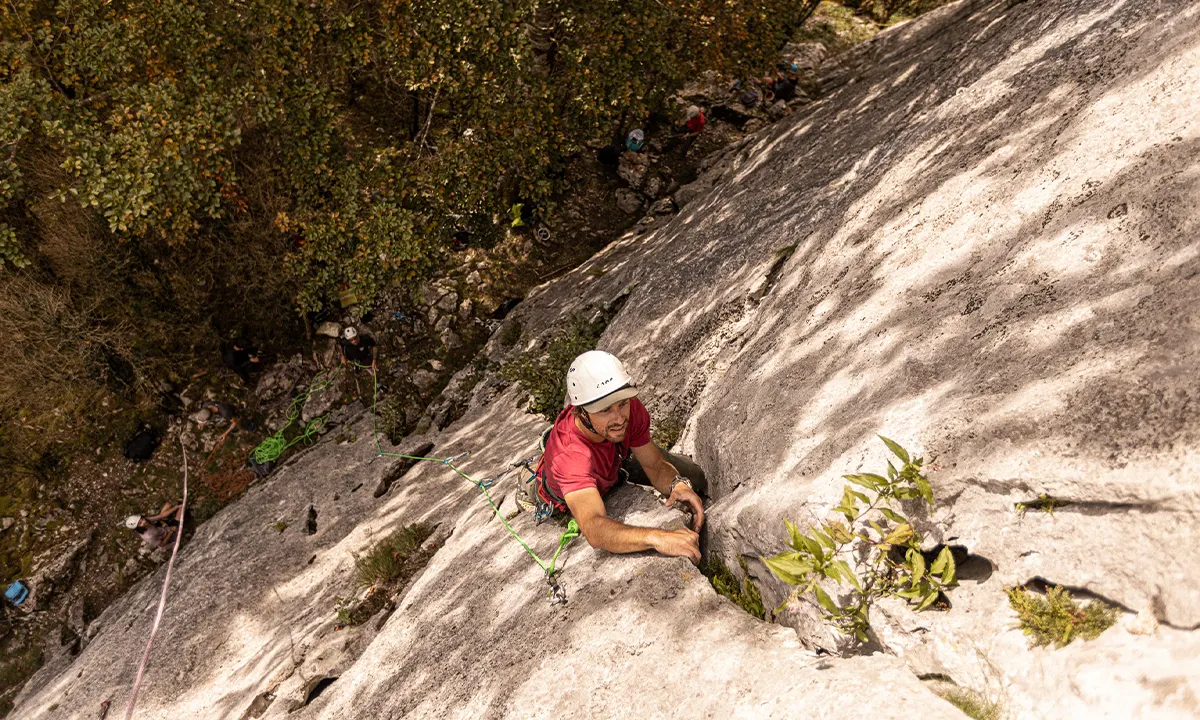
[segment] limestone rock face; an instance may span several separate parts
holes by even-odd
[[[849,658],[816,653],[845,645],[802,604],[787,607],[776,624],[760,623],[719,597],[688,562],[645,553],[615,557],[577,540],[558,562],[569,603],[550,605],[544,573],[498,523],[476,486],[436,462],[407,467],[374,449],[369,414],[346,428],[356,441],[315,445],[200,527],[182,555],[137,715],[148,718],[277,718],[450,717],[788,717],[818,707],[823,717],[962,717],[916,678],[932,673],[1004,701],[1009,717],[1193,717],[1200,713],[1200,396],[1200,193],[1195,167],[1200,166],[1200,7],[1189,0],[1102,4],[1081,0],[1014,3],[966,0],[890,30],[838,61],[823,83],[831,94],[705,161],[703,176],[674,194],[680,213],[618,240],[568,275],[533,290],[505,321],[546,330],[627,297],[599,344],[623,357],[654,416],[686,419],[676,450],[701,462],[711,486],[703,548],[737,569],[741,558],[771,608],[787,595],[757,559],[785,548],[784,520],[821,518],[839,501],[844,474],[883,468],[882,433],[925,457],[937,503],[931,511],[909,508],[928,544],[955,544],[970,554],[947,612],[915,613],[899,602],[882,602],[873,610],[874,654]],[[104,699],[125,700],[157,603],[162,571],[134,587],[88,627],[91,640],[75,659],[57,654],[17,698],[16,718],[90,718]],[[444,457],[472,451],[461,463],[508,513],[516,463],[533,455],[544,420],[522,412],[519,389],[491,376],[476,383],[461,418],[383,451]],[[417,520],[436,523],[446,542],[387,614],[339,631],[335,603],[356,591],[353,561],[387,533]],[[1031,649],[1004,597],[1004,587],[1039,579],[1106,599],[1122,610],[1121,622],[1094,641]],[[624,487],[608,498],[609,515],[625,522],[671,528],[686,520],[638,488]],[[543,559],[552,554],[561,529],[521,513],[512,526]],[[491,338],[483,361],[500,363],[522,350]],[[1064,502],[1053,514],[1017,509],[1044,494]],[[370,489],[391,478],[391,490],[375,499]]]

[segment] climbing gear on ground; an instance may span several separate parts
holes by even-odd
[[[343,332],[343,337],[347,340],[351,340],[357,336],[358,334],[357,330],[352,326],[347,326]]]
[[[621,361],[610,353],[595,350],[583,353],[573,360],[567,373],[567,393],[569,403],[590,413],[603,411],[614,403],[637,396],[638,391]]]
[[[287,449],[300,442],[310,445],[328,418],[327,414],[312,419],[304,427],[301,433],[290,441],[286,440],[286,431],[300,416],[303,406],[314,393],[322,391],[332,385],[340,369],[335,369],[316,374],[305,393],[294,398],[285,415],[287,422],[275,435],[265,438],[251,453],[249,461],[256,474],[260,474],[260,469],[277,460]]]
[[[15,606],[21,605],[27,598],[29,594],[28,588],[21,581],[15,581],[6,588],[5,593],[5,598]]]
[[[126,518],[124,522],[124,526],[128,529],[132,530],[136,530],[143,516],[137,515],[131,515]]]
[[[372,408],[372,437],[376,447],[377,457],[392,457],[416,461],[441,463],[479,489],[496,517],[515,540],[546,574],[550,590],[549,594],[552,603],[566,603],[565,589],[555,580],[558,559],[563,549],[581,533],[574,518],[569,522],[565,531],[560,535],[558,548],[549,563],[542,560],[512,527],[503,515],[489,493],[488,488],[494,483],[495,479],[480,481],[458,468],[455,462],[470,455],[469,450],[447,458],[439,458],[383,452],[377,429],[377,414],[379,382],[377,374],[373,373],[374,393]]]

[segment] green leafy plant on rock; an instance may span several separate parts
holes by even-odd
[[[854,486],[845,485],[841,502],[834,510],[845,519],[826,520],[806,531],[787,521],[791,550],[762,560],[777,578],[796,587],[783,604],[799,599],[814,600],[828,622],[840,631],[865,642],[870,624],[870,608],[881,597],[899,597],[911,602],[919,612],[933,606],[940,596],[956,583],[956,566],[948,546],[929,562],[921,549],[922,538],[907,518],[895,510],[894,502],[922,499],[932,508],[933,502],[932,488],[922,472],[923,459],[912,457],[900,444],[879,436],[901,463],[899,470],[889,461],[885,476],[869,473],[843,476]],[[836,602],[830,592],[830,588],[840,596]],[[853,569],[847,559],[855,563]]]
[[[1061,648],[1080,636],[1086,640],[1094,639],[1114,624],[1118,610],[1099,600],[1092,600],[1084,605],[1077,602],[1065,588],[1058,586],[1050,587],[1044,597],[1030,592],[1024,587],[1018,586],[1006,589],[1010,605],[1017,614],[1019,625],[1025,634],[1031,636],[1034,646],[1056,645]]]

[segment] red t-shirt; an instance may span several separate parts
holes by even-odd
[[[592,443],[576,426],[571,406],[566,407],[556,419],[548,440],[540,465],[549,486],[559,497],[578,490],[594,487],[604,496],[618,481],[618,468],[634,447],[640,447],[650,442],[650,416],[642,403],[635,397],[630,400],[630,414],[625,440],[618,444],[605,441]],[[564,510],[566,509],[551,498],[543,498]]]
[[[686,126],[689,131],[695,133],[701,132],[704,128],[706,124],[706,118],[702,111],[697,115],[687,120]]]

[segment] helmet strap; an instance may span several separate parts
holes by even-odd
[[[600,434],[594,427],[591,422],[589,413],[581,407],[579,409],[578,407],[580,420],[586,429],[595,434]]]

